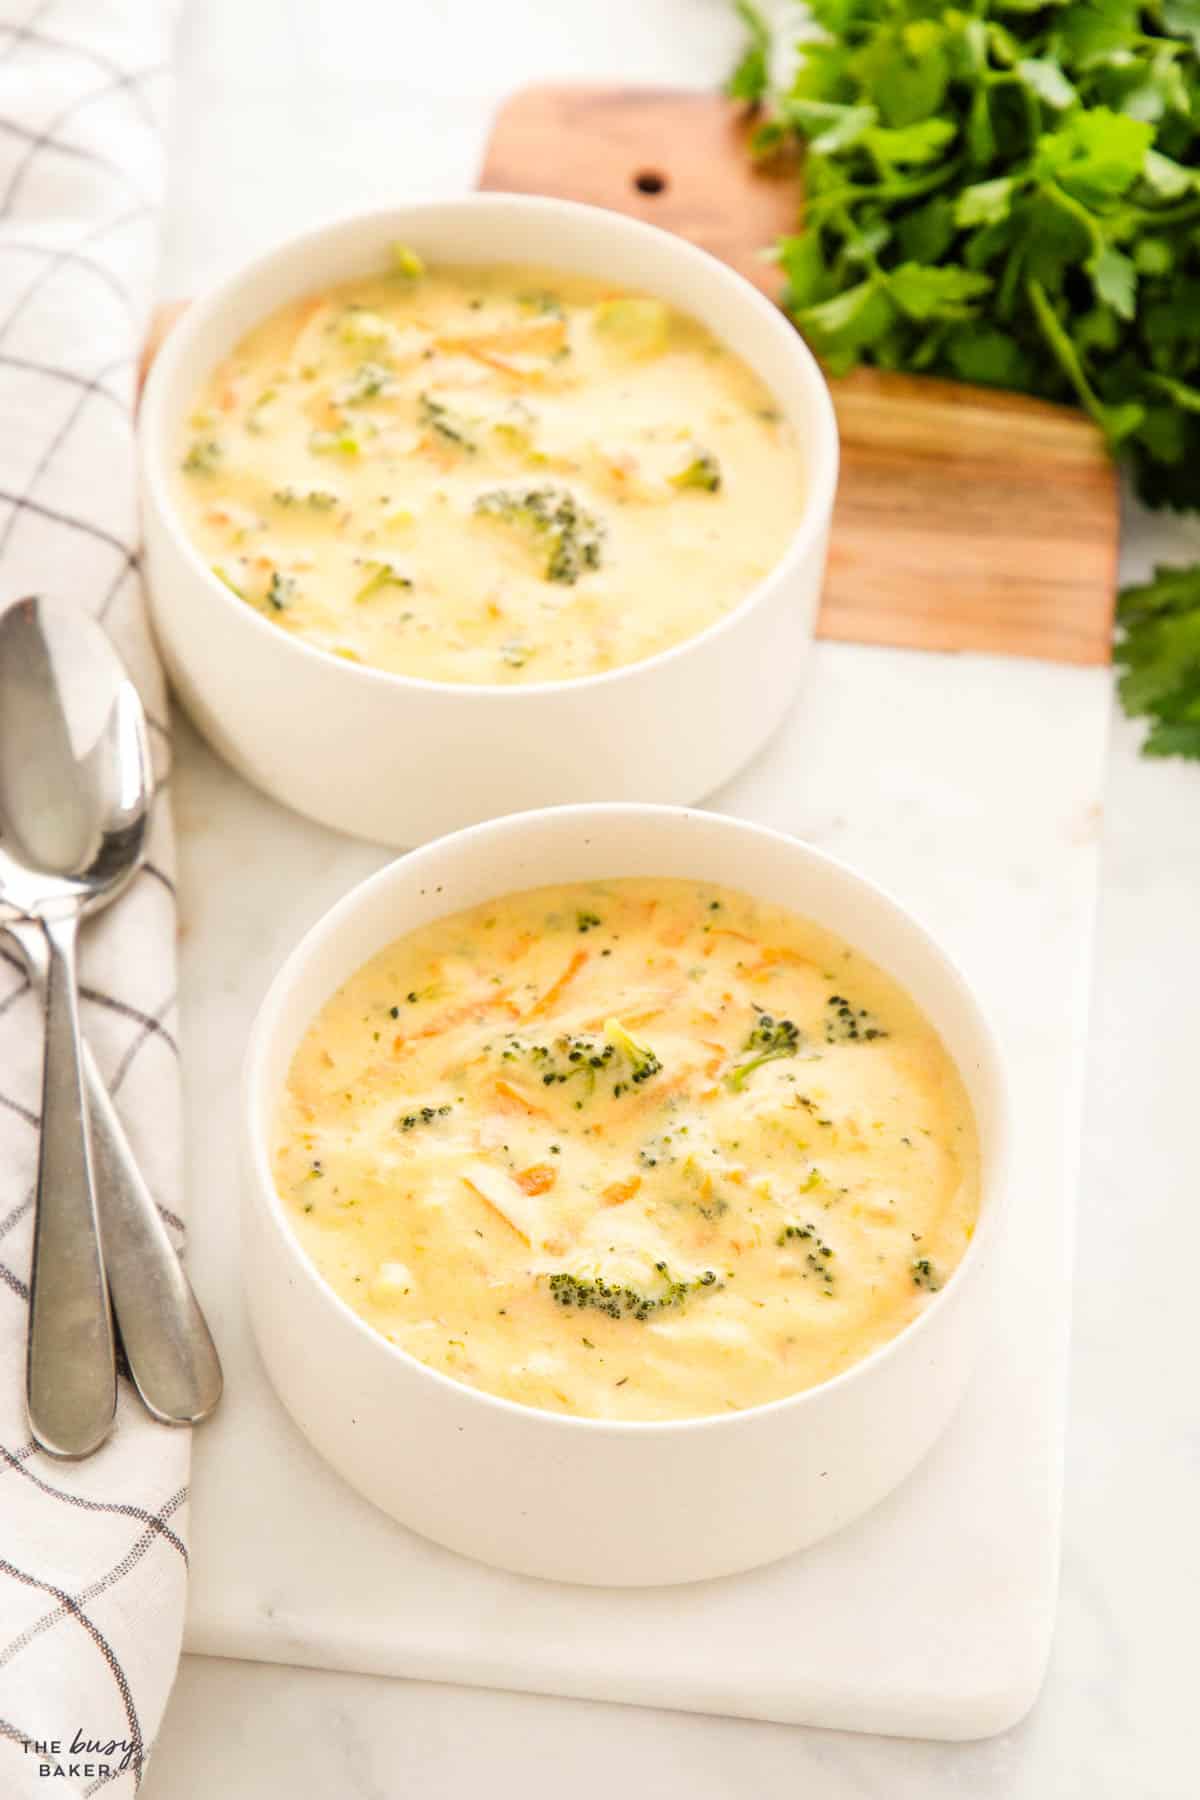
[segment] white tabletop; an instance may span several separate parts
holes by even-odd
[[[148,1800],[274,1800],[419,1795],[425,1800],[570,1792],[573,1800],[605,1800],[615,1789],[694,1800],[724,1796],[973,1800],[1174,1800],[1194,1791],[1187,1711],[1193,1650],[1182,1603],[1200,1508],[1200,1459],[1191,1386],[1174,1373],[1197,1366],[1192,1286],[1200,1223],[1192,1187],[1196,995],[1188,882],[1200,878],[1200,769],[1138,760],[1135,730],[1118,721],[1111,750],[1080,1213],[1063,1573],[1058,1633],[1046,1687],[1030,1718],[1000,1739],[952,1747],[210,1659],[185,1658],[146,1787]],[[184,17],[164,293],[184,294],[274,236],[329,212],[470,187],[494,102],[524,81],[576,76],[714,85],[738,40],[724,0],[310,0],[193,0]],[[236,780],[181,726],[175,784],[181,834],[183,918],[203,864],[203,826],[217,826]],[[1200,535],[1135,519],[1128,534],[1127,569],[1140,570],[1150,555],[1200,554]],[[355,852],[313,876],[335,893],[356,879]],[[200,956],[189,946],[183,969],[184,1042]]]

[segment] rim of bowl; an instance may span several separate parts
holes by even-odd
[[[832,510],[839,471],[840,439],[830,390],[814,354],[782,312],[727,263],[679,235],[608,208],[542,196],[488,190],[441,200],[414,201],[405,206],[338,213],[304,232],[283,237],[194,298],[155,357],[143,392],[138,431],[142,474],[178,550],[203,579],[207,592],[221,607],[234,608],[251,627],[268,634],[283,656],[295,653],[339,670],[345,679],[441,693],[517,697],[597,687],[661,665],[720,635],[760,602],[772,585],[806,557]],[[326,237],[352,225],[441,210],[477,211],[514,208],[547,215],[602,217],[630,237],[666,242],[682,261],[704,270],[783,343],[787,343],[810,387],[814,443],[800,519],[781,556],[733,607],[703,629],[637,661],[594,674],[547,681],[506,684],[433,680],[341,659],[281,630],[235,595],[213,573],[188,534],[166,477],[169,460],[164,395],[175,365],[185,353],[191,337],[236,294],[251,286],[276,259],[305,245],[316,249]]]
[[[991,1022],[958,965],[901,901],[851,865],[781,830],[704,809],[632,802],[600,802],[532,809],[465,827],[393,860],[351,889],[305,932],[274,976],[254,1019],[239,1084],[240,1125],[256,1184],[284,1238],[294,1266],[372,1347],[445,1387],[455,1396],[553,1427],[618,1436],[737,1429],[786,1410],[801,1411],[819,1397],[857,1383],[924,1331],[972,1265],[977,1264],[998,1234],[1010,1197],[1011,1105],[1005,1065]],[[350,1306],[322,1276],[291,1225],[271,1173],[266,1132],[260,1129],[260,1114],[279,1096],[266,1094],[263,1065],[289,990],[302,975],[310,959],[374,891],[393,879],[400,864],[419,881],[421,862],[484,834],[512,831],[555,817],[566,826],[616,814],[674,825],[691,818],[763,839],[821,862],[890,910],[925,949],[973,1018],[982,1054],[984,1083],[992,1089],[995,1102],[994,1145],[980,1189],[983,1202],[973,1235],[952,1274],[915,1320],[839,1373],[811,1387],[733,1412],[664,1419],[610,1419],[550,1411],[455,1380],[386,1338]]]

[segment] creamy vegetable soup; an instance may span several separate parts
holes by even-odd
[[[804,489],[802,453],[762,383],[700,324],[656,299],[539,268],[425,268],[410,251],[397,251],[392,272],[300,299],[275,313],[243,340],[198,394],[180,449],[179,493],[189,535],[219,578],[270,622],[329,653],[389,671],[441,681],[521,684],[585,676],[639,660],[701,631],[740,602],[779,559],[800,519]]]
[[[275,1179],[301,1243],[324,1278],[376,1331],[445,1375],[522,1404],[592,1417],[655,1420],[740,1410],[822,1383],[906,1327],[953,1272],[971,1236],[978,1206],[978,1157],[973,1115],[959,1076],[931,1026],[890,978],[825,930],[733,891],[683,881],[635,879],[546,888],[513,895],[414,931],[374,958],[333,997],[308,1031],[291,1068],[276,1137]]]

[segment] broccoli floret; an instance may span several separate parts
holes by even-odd
[[[911,1264],[912,1279],[916,1286],[931,1291],[938,1291],[941,1285],[936,1267],[930,1258],[926,1257],[914,1258]]]
[[[397,242],[391,246],[391,272],[410,281],[420,280],[426,274],[426,264],[417,252],[407,245]]]
[[[318,455],[340,455],[350,457],[358,457],[362,446],[357,435],[347,427],[337,431],[329,430],[318,430],[309,435],[309,448],[312,453]]]
[[[379,362],[367,361],[360,365],[352,377],[338,388],[335,396],[338,406],[349,406],[356,405],[377,397],[388,389],[392,381],[391,372]]]
[[[612,1093],[615,1099],[659,1072],[662,1065],[653,1050],[630,1035],[616,1019],[606,1021],[602,1038],[590,1033],[563,1033],[548,1043],[528,1043],[509,1037],[501,1054],[504,1061],[524,1061],[546,1088],[578,1081],[576,1108],[580,1108],[594,1094],[599,1076],[606,1071],[613,1079]]]
[[[806,1252],[807,1271],[804,1278],[808,1279],[808,1274],[815,1274],[821,1282],[825,1293],[832,1294],[835,1286],[835,1277],[832,1264],[835,1254],[833,1248],[822,1239],[814,1224],[809,1223],[801,1224],[789,1221],[780,1231],[776,1240],[777,1244],[782,1247],[797,1239],[812,1246]]]
[[[277,397],[277,389],[272,387],[264,390],[259,394],[246,414],[245,425],[248,432],[258,435],[263,433],[266,429],[263,417],[263,413]]]
[[[669,478],[673,486],[682,489],[697,489],[714,494],[721,489],[722,475],[717,458],[708,451],[698,450],[684,468]]]
[[[474,453],[477,447],[466,421],[450,408],[427,393],[422,393],[419,398],[419,420],[442,440],[467,453]]]
[[[579,504],[569,490],[548,484],[531,488],[502,488],[488,491],[477,497],[474,510],[479,515],[495,518],[547,548],[544,580],[572,586],[583,573],[601,566],[604,524]]]
[[[603,1278],[578,1277],[566,1272],[551,1274],[548,1279],[549,1290],[556,1302],[563,1307],[592,1308],[614,1319],[630,1316],[643,1322],[655,1312],[683,1306],[692,1293],[702,1289],[720,1286],[715,1270],[708,1269],[689,1282],[672,1279],[666,1262],[659,1262],[654,1267],[665,1284],[660,1292],[653,1295],[631,1285],[607,1282]]]
[[[408,1132],[420,1125],[427,1125],[449,1115],[453,1107],[448,1103],[437,1106],[424,1105],[413,1112],[402,1115],[397,1121],[397,1129],[403,1132]]]
[[[660,1072],[663,1066],[653,1049],[636,1038],[616,1018],[609,1018],[604,1024],[604,1035],[628,1066],[628,1082],[639,1085]],[[613,1091],[618,1096],[625,1090],[626,1080],[619,1079]]]
[[[824,1030],[826,1042],[830,1044],[859,1041],[873,1041],[885,1037],[889,1034],[880,1028],[873,1015],[865,1009],[855,1009],[845,997],[834,993],[827,998]]]
[[[371,572],[367,581],[354,595],[355,604],[365,602],[381,590],[388,587],[396,587],[402,589],[412,589],[413,581],[389,561],[368,559],[362,565]]]
[[[525,311],[548,317],[561,318],[565,316],[562,302],[558,295],[549,290],[534,290],[517,295],[517,303]]]
[[[295,592],[296,584],[295,578],[281,575],[276,569],[272,574],[265,596],[266,603],[275,611],[283,611],[290,604]]]
[[[612,1062],[616,1054],[612,1045],[591,1034],[569,1034],[563,1033],[547,1044],[527,1044],[517,1038],[509,1038],[502,1053],[502,1060],[526,1062],[547,1088],[580,1079],[584,1098],[590,1098],[595,1089],[597,1073]],[[577,1107],[583,1106],[583,1097],[576,1100]]]
[[[360,306],[350,306],[338,321],[337,333],[342,342],[353,347],[377,348],[386,345],[392,336],[392,328],[386,319],[378,314]]]
[[[209,475],[215,472],[217,466],[224,454],[223,446],[217,439],[194,440],[181,465],[184,472],[191,474]]]
[[[743,1045],[744,1052],[750,1053],[747,1060],[736,1065],[726,1077],[727,1085],[735,1091],[740,1091],[751,1074],[760,1066],[775,1059],[796,1055],[803,1040],[797,1026],[789,1019],[777,1019],[765,1012],[760,1012],[756,1023]]]
[[[281,507],[303,506],[313,511],[322,512],[332,510],[338,504],[338,495],[331,490],[318,487],[297,487],[289,485],[273,490],[272,500]]]

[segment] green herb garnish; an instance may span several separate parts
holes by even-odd
[[[753,143],[766,156],[793,139],[805,144],[805,230],[776,246],[786,278],[785,306],[835,374],[866,360],[883,368],[928,371],[1079,403],[1095,418],[1112,449],[1130,457],[1141,492],[1151,504],[1200,505],[1200,231],[1200,9],[1190,0],[979,1],[971,6],[929,4],[927,0],[812,0],[808,10],[822,35],[804,38],[789,86],[770,95],[771,29],[756,7],[741,3],[752,41],[728,84],[731,94],[769,106]]]
[[[1142,748],[1147,755],[1200,758],[1200,566],[1180,568],[1159,567],[1150,582],[1125,588],[1120,596],[1117,615],[1120,634],[1114,657],[1121,670],[1118,690],[1127,714],[1147,717],[1151,723]]]

